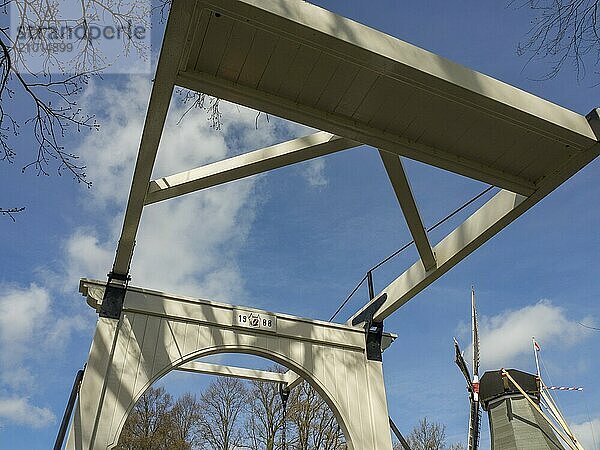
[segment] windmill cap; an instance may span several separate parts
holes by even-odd
[[[494,400],[507,395],[521,395],[519,391],[507,378],[502,376],[502,370],[495,371],[486,371],[480,379],[479,396],[485,410],[490,401]],[[526,393],[532,396],[534,400],[539,401],[539,393],[540,395],[538,380],[536,375],[525,372],[515,369],[506,369],[510,375]]]

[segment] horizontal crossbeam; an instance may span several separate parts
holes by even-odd
[[[192,361],[177,367],[177,370],[196,373],[245,379],[248,380],[263,381],[288,384],[286,374],[261,370],[243,368],[207,363]]]
[[[193,361],[186,363],[178,367],[177,370],[218,376],[223,376],[250,380],[280,383],[284,383],[289,390],[294,388],[303,381],[302,377],[290,370],[283,373],[235,367]]]
[[[199,190],[236,180],[336,152],[358,146],[360,143],[324,132],[318,132],[313,134],[223,160],[190,170],[151,181],[146,198],[145,204],[150,204]]]

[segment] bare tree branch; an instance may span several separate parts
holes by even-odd
[[[208,116],[208,120],[211,127],[216,130],[220,130],[222,126],[222,114],[219,109],[220,99],[206,95],[206,94],[189,90],[184,88],[177,88],[176,92],[183,104],[188,106],[178,120],[177,125],[180,125],[189,112],[195,109],[201,109],[205,110]]]
[[[16,207],[14,208],[10,208],[6,209],[0,208],[0,215],[4,216],[8,216],[14,222],[16,222],[14,215],[23,212],[25,209],[25,207]]]
[[[233,450],[240,447],[243,437],[240,427],[242,415],[245,408],[247,391],[244,383],[237,379],[231,378],[218,378],[210,384],[200,397],[200,402],[203,414],[200,420],[199,428],[201,441],[210,448],[225,450]]]
[[[76,181],[90,187],[92,182],[86,178],[86,164],[65,148],[64,142],[69,131],[98,131],[99,125],[94,114],[84,111],[77,106],[78,97],[93,76],[101,77],[102,72],[113,63],[116,55],[106,55],[98,39],[99,28],[104,27],[103,32],[115,33],[122,45],[119,55],[128,55],[133,52],[142,59],[148,60],[150,53],[148,42],[138,37],[138,29],[149,30],[151,14],[159,14],[162,21],[166,20],[172,0],[147,1],[143,0],[73,0],[69,3],[63,0],[0,0],[0,13],[7,17],[12,12],[11,28],[0,28],[0,160],[10,164],[19,161],[23,173],[31,169],[38,175],[49,175],[55,171],[59,176],[67,172]],[[187,90],[179,90],[184,104],[189,104],[180,121],[195,107],[206,111],[210,127],[221,130],[222,118],[219,99]],[[21,144],[20,136],[33,136],[35,145],[28,149]],[[68,19],[62,19],[62,9],[66,3],[70,4]],[[5,209],[12,219],[13,209]]]
[[[586,75],[586,71],[591,67],[596,75],[600,72],[596,69],[600,64],[600,38],[599,17],[600,0],[529,0],[516,6],[530,8],[535,14],[531,27],[526,36],[525,40],[518,45],[517,51],[518,55],[529,55],[528,63],[537,60],[547,60],[550,64],[550,70],[542,76],[542,80],[555,77],[565,64],[570,64],[575,69],[578,80],[582,80]],[[510,3],[516,5],[516,0]]]
[[[79,12],[67,20],[60,19],[60,0],[4,0],[0,6],[0,14],[8,15],[10,10],[19,22],[10,24],[16,28],[0,28],[0,161],[13,163],[20,157],[22,173],[32,168],[37,175],[49,175],[54,169],[59,176],[67,172],[78,182],[90,187],[91,183],[86,176],[86,168],[77,155],[67,150],[63,143],[68,131],[97,130],[99,126],[94,115],[83,111],[77,105],[78,96],[86,86],[91,76],[98,75],[110,62],[97,45],[91,31],[101,20],[113,24],[112,29],[121,33],[124,53],[137,51],[140,55],[149,50],[141,40],[132,38],[131,23],[141,23],[148,26],[149,9],[144,6],[147,2],[135,0],[79,0]],[[65,46],[63,40],[75,32],[81,34],[71,45],[73,57],[60,52],[60,45]],[[23,155],[17,155],[16,148],[23,148],[19,135],[32,136],[36,144],[28,152],[26,147],[22,151]]]

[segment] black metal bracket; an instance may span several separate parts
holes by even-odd
[[[372,321],[365,326],[366,332],[366,351],[368,360],[377,361],[382,361],[382,344],[383,326],[383,322],[378,322]]]
[[[117,274],[112,272],[108,274],[108,281],[106,286],[102,303],[100,308],[99,315],[101,317],[115,319],[119,319],[121,315],[125,296],[127,289],[127,284],[130,279],[130,275]],[[119,281],[117,283],[113,282],[113,280]]]
[[[385,293],[375,300],[366,308],[352,320],[352,325],[358,325],[364,322],[364,326],[366,334],[366,352],[368,360],[378,361],[382,361],[382,353],[381,344],[383,333],[383,321],[375,321],[374,316],[387,299],[387,295]]]

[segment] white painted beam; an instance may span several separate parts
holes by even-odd
[[[172,3],[169,16],[146,117],[124,219],[123,227],[117,249],[112,272],[119,275],[127,275],[128,273],[136,237],[144,205],[144,201],[154,164],[178,71],[182,60],[187,56],[186,52],[181,52],[181,48],[186,48],[186,34],[181,32],[181,27],[187,28],[193,16],[195,2],[183,2],[179,1]]]
[[[196,373],[245,379],[250,380],[262,381],[280,383],[287,383],[287,379],[286,374],[261,370],[258,370],[213,364],[193,361],[194,362],[189,362],[177,367],[177,370]],[[295,375],[295,373],[290,371],[289,373]]]
[[[247,177],[282,167],[358,146],[360,143],[324,132],[318,132],[313,134],[223,160],[190,170],[151,181],[147,193],[145,204],[150,204],[199,190]]]
[[[408,179],[399,156],[380,150],[379,153],[403,213],[409,229],[414,241],[424,267],[426,271],[433,269],[436,265],[436,259],[432,249],[424,226]]]

